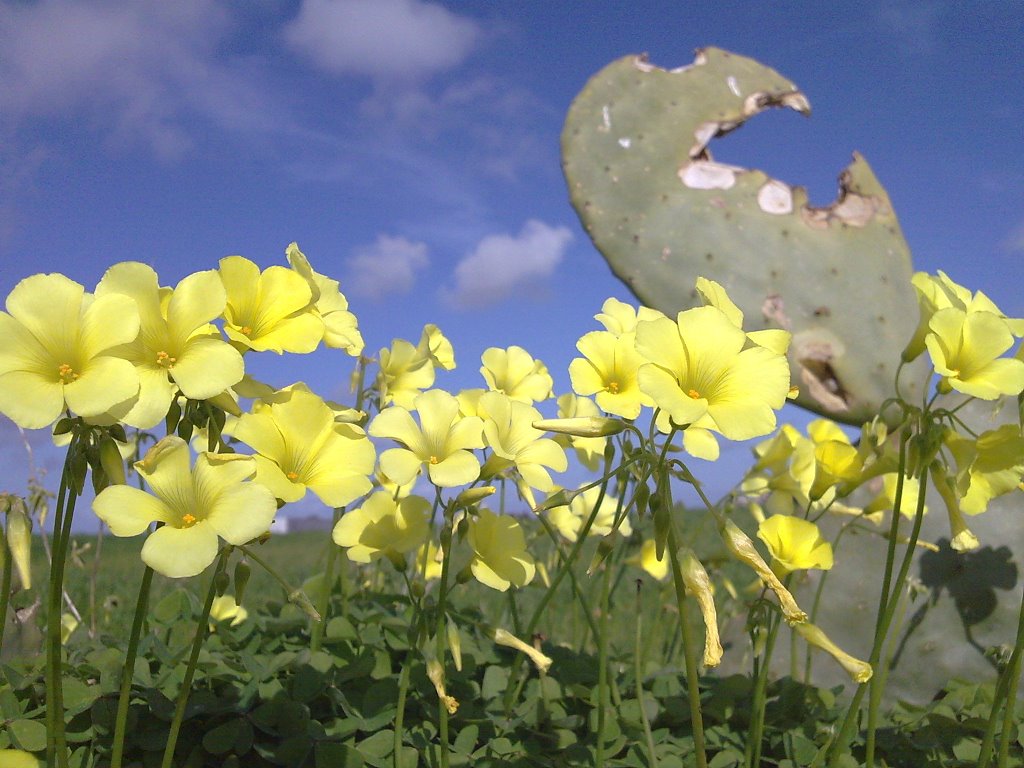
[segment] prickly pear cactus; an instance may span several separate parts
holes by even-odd
[[[794,383],[800,385],[799,405],[853,425],[872,417],[891,393],[896,365],[917,321],[916,300],[909,281],[912,271],[909,252],[888,197],[864,159],[858,155],[841,174],[838,200],[822,209],[809,206],[806,191],[757,171],[715,162],[707,148],[711,139],[729,132],[768,107],[788,107],[809,115],[809,102],[793,83],[756,61],[713,48],[701,49],[692,65],[671,71],[655,67],[639,55],[618,59],[594,76],[572,104],[562,134],[563,166],[573,204],[591,238],[613,269],[643,303],[670,314],[695,304],[694,281],[699,274],[719,281],[744,312],[747,328],[783,327],[795,334],[790,355]],[[905,396],[916,399],[909,382],[924,380],[907,370]]]

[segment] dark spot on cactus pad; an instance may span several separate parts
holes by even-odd
[[[713,260],[713,254],[709,252],[705,254],[705,259],[709,262]]]
[[[831,316],[831,311],[829,307],[825,306],[819,306],[813,310],[814,316],[819,317],[827,317]]]

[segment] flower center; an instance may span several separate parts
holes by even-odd
[[[253,330],[251,326],[245,325],[247,326],[242,326],[240,330],[242,334],[248,336],[252,335]]]
[[[299,476],[297,472],[293,471],[286,472],[286,477],[293,482],[297,480]]]
[[[691,388],[687,393],[690,398],[695,399],[699,399],[703,396],[695,389]]]
[[[606,387],[606,391],[612,394],[618,394],[620,387],[619,382],[615,381],[609,381]]]
[[[156,361],[159,366],[166,368],[172,368],[176,362],[176,358],[171,356],[165,351],[160,350],[156,356]]]
[[[195,516],[190,513],[186,513],[181,520],[183,528],[187,528],[191,527],[196,524],[198,520]]]
[[[429,458],[429,463],[432,465],[437,465],[439,462],[438,456],[432,455]]]
[[[76,373],[70,365],[66,363],[62,363],[58,368],[58,374],[63,383],[67,384],[71,383],[79,378],[80,374]]]

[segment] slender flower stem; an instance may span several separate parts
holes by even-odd
[[[334,586],[334,573],[340,548],[329,537],[328,542],[327,559],[324,578],[324,587],[316,608],[321,617],[321,621],[313,621],[311,627],[310,650],[313,652],[320,651],[327,617],[329,612],[331,593]],[[344,512],[344,508],[334,508],[332,519],[332,532]]]
[[[1021,667],[1021,655],[1024,648],[1024,592],[1022,598],[1014,649],[1008,662],[1000,677],[983,741],[979,758],[978,768],[986,768],[990,761],[996,723],[1001,700],[1005,706],[998,758],[998,768],[1005,768],[1008,759],[1009,739],[1016,707],[1016,697]],[[1000,690],[1004,695],[1000,697]]]
[[[402,768],[401,760],[405,707],[410,680],[410,670],[414,656],[414,648],[410,643],[400,675],[394,730],[393,759],[393,768]]]
[[[443,551],[442,571],[440,576],[435,633],[436,650],[437,660],[440,664],[443,671],[446,667],[446,645],[447,635],[445,631],[445,614],[449,572],[451,559],[452,527],[451,520],[446,517],[445,523],[441,536]],[[440,762],[441,768],[449,768],[449,752],[450,748],[448,728],[448,714],[447,703],[438,696],[440,754]]]
[[[160,768],[171,768],[173,761],[176,744],[184,716],[200,652],[208,631],[209,617],[216,594],[218,577],[225,569],[232,547],[226,545],[221,551],[207,594],[203,609],[199,618],[190,655],[181,687],[178,696],[174,716],[171,723],[167,741]]]
[[[599,632],[597,636],[598,644],[599,667],[598,674],[598,701],[595,768],[603,768],[605,756],[605,728],[608,705],[608,685],[607,662],[608,651],[607,634],[607,620],[609,596],[610,563],[604,563],[601,567],[603,571],[601,581],[600,612]]]
[[[746,749],[749,768],[757,768],[760,764],[765,716],[767,681],[772,657],[781,621],[781,615],[772,613],[769,618],[765,645],[761,661],[757,669],[752,705],[752,715],[749,734]],[[788,588],[791,580],[788,576],[784,583]]]
[[[598,496],[590,515],[577,534],[577,539],[572,549],[548,587],[544,595],[536,607],[526,627],[525,635],[532,636],[547,607],[565,576],[577,559],[589,532],[595,521],[606,494],[609,481],[612,475],[609,470],[613,458],[607,455]],[[518,653],[513,660],[509,682],[503,702],[506,716],[510,716],[513,703],[518,697],[524,683],[521,673],[524,654]]]
[[[684,653],[689,705],[694,742],[696,768],[707,768],[707,761],[702,713],[700,698],[699,681],[695,643],[689,621],[686,599],[686,590],[678,557],[678,545],[673,525],[669,529],[667,547],[669,554],[679,614],[682,641]]]
[[[61,614],[62,610],[63,582],[67,551],[77,494],[73,480],[70,476],[71,466],[67,460],[62,475],[61,491],[58,495],[58,507],[54,519],[53,559],[51,565],[51,576],[47,623],[47,639],[51,680],[47,707],[51,728],[48,732],[47,764],[67,768],[68,760],[65,732],[62,679]],[[73,437],[68,456],[76,449],[76,441]]]
[[[122,763],[128,711],[138,646],[145,617],[154,570],[146,565],[140,586],[122,675],[116,718],[111,760],[111,768],[120,768]]]
[[[643,669],[642,617],[643,615],[641,593],[642,580],[638,579],[636,593],[636,610],[635,619],[636,625],[634,649],[634,672],[637,701],[644,733],[648,756],[648,761],[650,768],[658,768],[659,764],[656,753],[651,726],[645,708],[643,684],[644,675]]]
[[[838,735],[833,744],[828,764],[830,768],[836,768],[853,735],[860,705],[870,683],[860,683],[850,704]],[[900,594],[904,587],[917,544],[923,518],[926,495],[926,485],[922,482],[919,489],[918,502],[912,530],[902,562],[891,592],[892,596]],[[876,625],[876,630],[869,662],[874,668],[878,664],[885,639],[895,611],[897,599],[884,600],[884,612],[880,600],[880,617]],[[903,466],[899,468],[902,475]]]

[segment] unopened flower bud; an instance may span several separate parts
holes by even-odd
[[[587,569],[586,573],[589,577],[598,569],[608,556],[614,551],[617,535],[615,531],[604,537],[600,540],[589,565]]]
[[[105,435],[100,439],[99,450],[100,464],[110,485],[122,485],[126,483],[124,464],[120,451],[115,440],[110,435]]]
[[[450,715],[454,715],[458,711],[459,703],[455,698],[448,695],[445,689],[444,681],[445,677],[443,668],[440,662],[435,659],[431,659],[427,664],[427,675],[434,687],[441,702],[445,707]]]
[[[857,659],[849,655],[833,643],[821,629],[812,623],[807,622],[793,626],[795,630],[811,645],[828,653],[842,666],[854,681],[860,684],[868,682],[873,674],[872,666],[868,663]]]
[[[493,639],[497,644],[515,649],[527,655],[536,666],[540,672],[546,673],[553,662],[553,660],[534,647],[529,645],[510,633],[506,630],[499,628],[494,631]]]
[[[71,431],[74,422],[69,418],[65,417],[56,422],[52,434],[55,436],[64,435]]]
[[[446,624],[446,628],[448,647],[451,652],[454,664],[457,671],[462,671],[461,637],[457,625],[449,618]]]
[[[245,590],[251,574],[251,569],[246,559],[243,557],[236,563],[233,576],[235,599],[235,603],[240,606],[244,597]]]
[[[621,433],[627,426],[622,420],[597,416],[586,416],[566,418],[544,419],[533,422],[532,425],[535,429],[578,437],[592,438],[609,436]]]
[[[230,576],[224,571],[220,571],[215,575],[214,584],[216,595],[219,597],[224,595],[230,585]]]
[[[562,489],[551,495],[533,510],[535,513],[563,506],[568,506],[577,494],[577,491]]]
[[[312,621],[322,621],[320,614],[312,604],[308,597],[302,589],[297,589],[288,595],[288,600],[299,607]]]
[[[242,411],[238,403],[227,390],[212,397],[207,399],[210,404],[231,415],[237,417],[242,416]]]
[[[683,581],[687,590],[698,602],[706,628],[703,663],[707,667],[715,667],[720,663],[723,653],[717,625],[717,614],[713,597],[712,587],[708,574],[693,552],[688,548],[683,548],[679,553]]]
[[[454,502],[454,509],[466,508],[494,494],[497,489],[493,486],[481,486],[479,487],[469,488],[459,493]]]
[[[13,563],[17,570],[22,587],[27,590],[31,588],[31,521],[26,513],[24,503],[20,498],[14,497],[11,501],[7,516],[7,543]]]
[[[719,526],[720,535],[732,555],[752,569],[766,586],[776,594],[786,622],[791,625],[807,622],[807,614],[800,609],[792,595],[760,556],[749,537],[729,520],[723,519]]]

